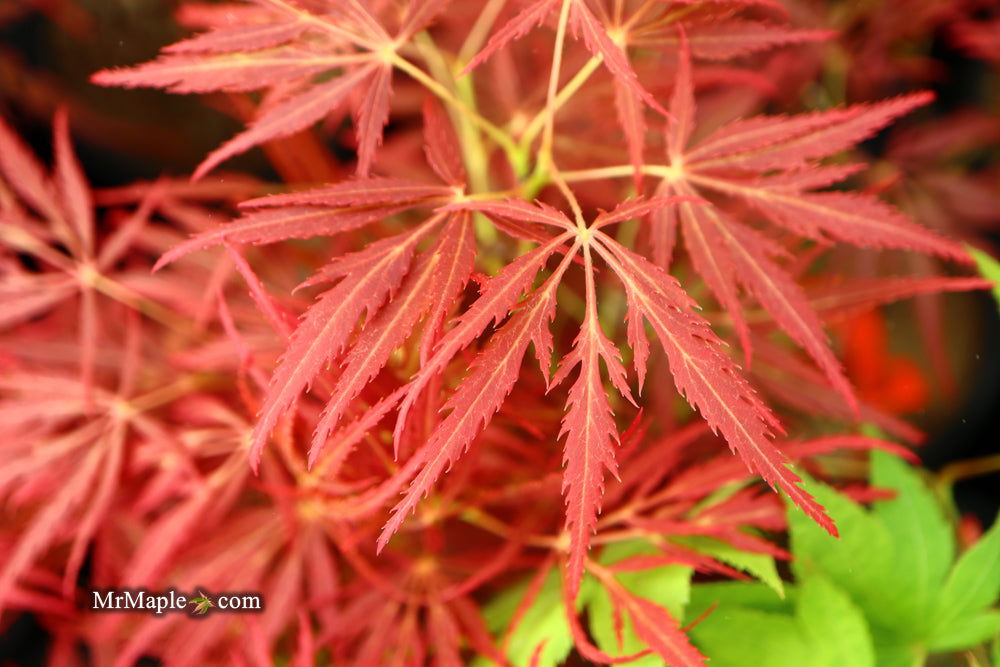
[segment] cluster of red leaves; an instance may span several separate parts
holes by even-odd
[[[167,180],[92,193],[70,147],[65,114],[56,116],[51,174],[5,125],[0,125],[0,369],[0,435],[4,441],[0,494],[13,517],[0,528],[0,612],[36,612],[54,636],[54,661],[71,665],[82,643],[94,662],[128,665],[149,654],[170,664],[269,663],[280,654],[303,664],[460,664],[475,652],[504,664],[503,641],[488,635],[478,605],[521,574],[561,569],[569,623],[581,657],[608,663],[571,610],[583,577],[598,578],[652,652],[673,666],[703,662],[668,611],[628,591],[589,556],[591,547],[642,537],[662,553],[621,566],[635,570],[677,563],[711,575],[743,576],[721,562],[670,541],[671,536],[706,535],[747,551],[789,557],[760,534],[784,529],[782,502],[754,477],[781,491],[833,533],[836,528],[787,464],[838,449],[900,448],[850,434],[861,419],[909,442],[920,437],[865,380],[849,345],[846,374],[827,340],[823,325],[900,298],[985,287],[977,279],[922,275],[872,278],[826,256],[838,245],[899,250],[965,264],[965,250],[868,192],[841,186],[866,167],[837,157],[934,98],[922,92],[806,113],[757,114],[774,85],[802,75],[788,55],[837,34],[807,20],[809,3],[770,1],[557,0],[457,2],[438,0],[260,0],[237,4],[184,4],[181,18],[205,32],[166,48],[155,62],[94,75],[99,85],[154,86],[181,93],[259,93],[253,121],[204,160],[191,183]],[[319,123],[354,126],[355,176],[319,187],[295,181],[276,186],[208,172],[255,145],[293,165],[296,143],[278,143]],[[148,617],[89,613],[78,591],[112,587],[171,588],[262,592],[268,609],[262,616]],[[925,158],[939,150],[900,139],[889,152],[900,171],[925,171],[932,200],[960,200],[963,183],[938,180]],[[809,439],[811,415],[843,422],[845,435]],[[822,259],[839,270],[821,283],[812,274]],[[721,501],[703,502],[728,483],[736,490]],[[692,295],[722,310],[702,313]]]

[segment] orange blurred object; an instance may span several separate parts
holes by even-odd
[[[917,412],[927,407],[930,393],[928,380],[922,370],[911,359],[891,354],[888,345],[888,335],[885,317],[880,310],[871,310],[850,320],[843,326],[844,336],[844,361],[847,373],[861,398],[887,411],[895,414]]]

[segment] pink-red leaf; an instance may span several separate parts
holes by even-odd
[[[425,143],[425,151],[428,163],[439,177],[446,183],[453,186],[465,186],[466,174],[461,158],[461,149],[449,118],[441,106],[434,98],[429,97],[425,100],[423,111]]]
[[[433,299],[454,295],[456,282],[463,285],[468,276],[455,276],[469,249],[455,246],[466,242],[468,224],[464,224],[466,235],[455,227],[467,221],[461,220],[450,224],[435,246],[422,253],[391,302],[369,322],[343,362],[343,370],[315,430],[309,457],[310,468],[316,460],[327,438],[350,403],[384,366],[392,353],[407,337],[415,324],[431,305]]]
[[[790,117],[758,117],[732,123],[722,128],[691,151],[687,157],[688,163],[696,163],[699,170],[718,167],[727,167],[758,171],[781,168],[794,168],[805,165],[809,160],[833,155],[868,138],[895,119],[931,102],[934,94],[922,92],[868,105],[856,105],[851,107]]]
[[[513,41],[522,37],[535,27],[541,24],[552,10],[559,4],[560,0],[536,0],[492,35],[487,44],[465,67],[462,74],[467,74],[491,57],[497,51]]]
[[[771,429],[779,425],[777,420],[742,376],[737,366],[722,352],[719,341],[705,322],[691,311],[693,304],[673,278],[651,263],[602,234],[597,249],[624,283],[629,306],[628,318],[644,318],[650,322],[668,358],[676,387],[715,430],[720,430],[732,449],[740,454],[746,464],[773,487],[780,487],[811,517],[834,535],[836,530],[832,521],[817,502],[796,484],[801,479],[786,466],[786,460],[770,441]]]
[[[374,64],[367,64],[337,77],[326,83],[314,86],[269,108],[246,129],[209,154],[194,172],[193,179],[199,178],[224,161],[266,141],[290,135],[317,122],[341,104],[355,87],[359,86],[379,68]]]
[[[571,24],[582,37],[587,48],[593,55],[602,57],[605,65],[615,78],[631,90],[648,105],[665,116],[668,115],[666,111],[641,84],[625,53],[610,37],[604,27],[581,0],[573,0],[570,15]]]
[[[437,184],[398,178],[373,177],[360,179],[348,180],[329,186],[306,191],[267,196],[249,200],[240,204],[241,208],[293,206],[352,207],[397,204],[415,204],[430,198],[447,196],[454,192],[450,188]]]
[[[309,28],[309,24],[303,21],[289,21],[285,22],[272,22],[219,28],[162,48],[164,53],[223,53],[255,51],[284,44],[296,39]]]
[[[632,594],[623,587],[613,586],[607,589],[613,600],[628,611],[636,636],[645,643],[668,664],[674,667],[702,667],[705,663],[704,657],[692,645],[675,618],[664,608],[642,597]]]
[[[462,455],[472,440],[498,410],[520,375],[521,363],[529,343],[540,336],[540,331],[547,330],[548,323],[555,314],[555,280],[532,295],[524,306],[493,336],[485,349],[476,358],[471,372],[445,404],[444,409],[451,412],[439,423],[424,445],[415,453],[413,459],[420,467],[420,471],[410,484],[403,499],[395,507],[378,540],[378,549],[382,549],[423,496],[427,494],[438,477]]]
[[[104,86],[117,86],[129,88],[148,87],[162,88],[174,93],[238,92],[251,91],[308,77],[340,67],[357,65],[371,60],[368,54],[330,55],[321,57],[303,58],[301,54],[286,49],[256,54],[252,57],[239,53],[214,56],[207,58],[203,55],[185,53],[164,55],[150,62],[126,69],[102,70],[90,77],[93,83]]]
[[[266,244],[294,238],[309,238],[321,235],[333,235],[372,223],[402,209],[365,209],[355,210],[320,207],[291,207],[252,212],[232,222],[202,233],[172,248],[159,259],[152,269],[157,270],[192,252],[228,242],[240,243]]]
[[[392,68],[389,64],[383,64],[378,67],[368,83],[368,88],[358,108],[356,124],[356,132],[358,143],[358,157],[357,174],[363,177],[369,174],[374,159],[376,148],[382,144],[383,129],[388,121],[390,108]]]
[[[70,140],[67,112],[63,109],[56,114],[54,121],[55,178],[58,191],[68,218],[68,222],[81,242],[84,255],[90,257],[94,249],[94,228],[93,205],[88,184],[74,153]]]
[[[307,312],[295,332],[273,376],[252,435],[250,457],[255,469],[259,464],[262,450],[268,436],[281,416],[322,369],[325,364],[341,352],[359,317],[367,310],[369,319],[397,287],[407,271],[415,245],[422,236],[423,227],[413,231],[405,241],[383,246],[379,252],[370,254],[363,265],[355,267],[334,287],[323,294]]]
[[[408,412],[422,390],[432,378],[443,370],[456,354],[479,336],[491,322],[498,323],[505,319],[520,297],[531,285],[538,272],[555,250],[571,236],[573,232],[568,232],[526,253],[504,268],[486,284],[480,297],[458,318],[455,326],[441,339],[432,355],[411,383],[411,387],[401,405],[395,431],[396,443],[400,439]]]
[[[580,366],[579,377],[570,390],[567,403],[568,410],[564,418],[560,435],[568,435],[564,449],[563,463],[566,467],[563,480],[563,491],[566,497],[566,525],[570,538],[569,558],[566,571],[566,583],[573,598],[578,593],[591,536],[595,530],[604,490],[604,469],[617,476],[614,448],[618,435],[611,408],[601,380],[599,359],[604,359],[614,384],[627,391],[624,381],[625,371],[621,364],[617,349],[600,330],[595,309],[590,307],[573,350],[563,361],[553,382],[558,383],[576,364]]]

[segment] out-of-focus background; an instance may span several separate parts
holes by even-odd
[[[794,24],[836,29],[840,36],[833,43],[803,48],[803,86],[781,81],[772,106],[781,111],[789,96],[816,105],[862,102],[920,89],[934,90],[938,97],[930,112],[889,130],[867,144],[870,186],[921,221],[988,250],[1000,247],[1000,11],[995,2],[936,0],[785,0]],[[88,81],[92,73],[103,68],[136,64],[155,58],[160,48],[189,33],[175,20],[179,3],[166,0],[0,0],[0,112],[43,156],[50,155],[50,119],[59,106],[69,109],[75,144],[85,171],[94,187],[112,187],[165,174],[186,175],[211,150],[240,129],[240,100],[221,96],[180,96],[154,91],[99,88]],[[918,452],[928,468],[963,473],[957,462],[1000,454],[1000,318],[989,294],[982,292],[917,303],[901,303],[839,326],[831,332],[860,391],[927,431],[928,443]],[[1000,472],[960,480],[956,487],[959,506],[989,524],[1000,505]],[[41,633],[26,617],[0,639],[0,664],[32,664],[42,657]],[[273,180],[278,176],[259,149],[226,163],[226,168]],[[919,272],[951,271],[947,266],[916,266]]]

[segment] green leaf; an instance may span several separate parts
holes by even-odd
[[[955,548],[953,531],[936,499],[917,472],[903,461],[884,452],[872,452],[872,484],[896,490],[897,496],[894,500],[876,502],[871,513],[813,480],[806,484],[837,522],[843,538],[838,542],[829,538],[794,506],[789,508],[791,544],[795,559],[792,566],[798,580],[805,582],[820,572],[851,596],[867,617],[880,667],[910,667],[921,664],[927,652],[951,651],[976,646],[1000,630],[998,612],[984,610],[995,603],[1000,592],[1000,527],[995,527],[952,568]]]
[[[813,576],[802,584],[798,598],[796,614],[801,632],[811,650],[810,667],[874,667],[876,663],[871,634],[864,616],[847,595],[821,576]]]
[[[623,572],[616,574],[617,579],[632,593],[663,606],[676,618],[683,618],[684,608],[689,599],[692,569],[684,566],[664,566],[638,572]],[[598,560],[606,566],[638,555],[654,555],[661,552],[646,540],[629,540],[612,544],[604,548]],[[595,584],[594,589],[595,593],[602,588]]]
[[[829,487],[806,478],[803,487],[818,500],[836,522],[841,535],[840,539],[833,538],[795,506],[789,503],[789,526],[793,559],[791,566],[797,580],[804,581],[817,573],[823,574],[845,592],[863,609],[870,620],[877,619],[891,629],[895,614],[905,614],[908,603],[908,592],[893,575],[894,563],[894,546],[889,533],[879,518],[871,515],[858,505]]]
[[[691,630],[691,637],[709,659],[712,667],[746,667],[750,665],[762,667],[801,667],[812,664],[812,655],[795,618],[788,615],[738,607],[721,606]]]
[[[555,667],[563,662],[573,646],[571,634],[564,610],[559,573],[555,570],[549,574],[534,601],[522,617],[509,642],[507,656],[511,663],[517,667],[528,666],[537,646],[545,642],[538,663],[540,667]],[[488,628],[497,636],[504,633],[527,590],[527,581],[503,592],[484,608],[483,616]],[[583,580],[578,604],[592,593],[593,580]],[[473,664],[478,667],[496,664],[480,656]]]
[[[622,573],[615,576],[629,589],[637,595],[656,602],[669,609],[678,619],[683,617],[677,612],[687,603],[692,569],[680,566],[668,566],[644,572]],[[590,631],[599,648],[613,656],[620,656],[638,652],[649,647],[635,633],[628,613],[623,611],[620,617],[622,624],[622,641],[620,645],[616,634],[612,600],[603,587],[596,587],[588,605],[588,616]],[[640,667],[653,667],[664,663],[657,655],[648,655],[624,664]]]
[[[720,608],[746,607],[771,612],[792,613],[797,590],[794,586],[787,587],[785,599],[777,597],[771,589],[757,582],[726,581],[711,583],[697,584],[691,588],[691,599],[686,611],[685,624],[691,624],[709,609],[715,606]]]
[[[891,640],[887,643],[875,643],[876,663],[879,667],[921,667],[925,664],[926,652],[923,647],[900,642],[896,640]]]
[[[982,643],[1000,632],[1000,611],[986,610],[963,616],[940,628],[936,631],[928,646],[932,652],[956,651],[970,648]]]
[[[768,594],[767,600],[773,604],[775,596],[760,584],[740,584],[718,589],[714,584],[715,595],[710,597],[722,598],[718,607],[690,632],[714,667],[744,667],[751,664],[766,667],[873,667],[876,663],[872,640],[865,618],[848,596],[818,574],[807,580],[797,591],[789,589],[796,599],[794,614],[754,608],[742,607],[733,601],[742,599],[742,603],[753,603],[753,596],[747,594],[753,587]],[[696,596],[708,586],[695,586]]]
[[[872,482],[875,486],[893,488],[897,493],[896,499],[874,503],[873,515],[882,521],[893,542],[893,566],[886,574],[880,588],[897,593],[886,601],[906,603],[892,605],[891,610],[874,615],[881,625],[898,628],[905,636],[922,639],[928,636],[933,622],[933,612],[942,586],[953,561],[955,548],[953,533],[936,499],[913,468],[899,458],[879,450],[871,453]]]
[[[663,606],[677,619],[683,618],[684,609],[689,600],[692,569],[684,566],[663,566],[637,572],[622,572],[615,575],[619,582],[632,593]],[[622,631],[622,642],[620,646],[616,635],[612,601],[604,588],[595,582],[588,604],[588,617],[590,630],[598,647],[613,656],[625,655],[646,649],[647,645],[634,634],[631,620],[627,612],[621,613]],[[655,546],[644,540],[631,540],[606,546],[598,559],[601,563],[607,565],[638,555],[660,553]],[[650,655],[625,664],[640,667],[651,667],[664,664],[658,656]]]
[[[1000,263],[995,259],[986,253],[970,246],[965,246],[976,263],[980,274],[983,278],[993,281],[995,285],[992,291],[995,298],[1000,306]]]
[[[783,583],[777,571],[775,560],[772,556],[740,550],[725,542],[711,538],[698,536],[670,538],[673,542],[713,557],[722,562],[742,571],[752,575],[768,586],[782,599],[785,595]]]
[[[980,540],[962,555],[949,575],[940,594],[940,600],[937,611],[934,636],[936,639],[938,629],[961,622],[962,618],[984,607],[995,605],[1000,594],[1000,517],[998,517],[991,529],[984,534]]]

